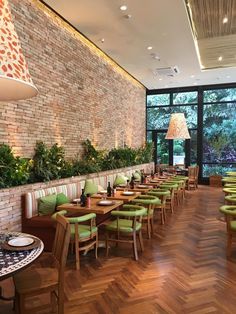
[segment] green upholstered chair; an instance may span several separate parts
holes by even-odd
[[[154,230],[154,210],[156,206],[161,204],[161,203],[160,199],[154,196],[150,195],[139,195],[138,197],[133,200],[132,199],[132,203],[143,206],[143,207],[147,208],[147,213],[144,217],[143,215],[143,222],[144,220],[147,224],[147,232],[148,238],[151,238],[151,234],[153,234]]]
[[[116,211],[112,211],[111,214],[112,217],[117,218],[106,225],[106,254],[108,257],[109,247],[109,242],[124,243],[132,243],[133,247],[133,251],[135,260],[138,260],[137,241],[137,234],[142,252],[144,249],[142,237],[142,217],[147,214],[147,209],[141,206],[134,205],[128,204],[124,204],[122,210]],[[115,234],[115,238],[111,236]],[[129,237],[132,236],[132,239]]]
[[[236,204],[236,194],[230,194],[232,195],[225,196],[225,200],[226,204]]]
[[[170,202],[169,206],[170,204],[170,209],[172,213],[174,212],[175,202],[176,197],[178,192],[179,186],[179,184],[177,182],[173,183],[171,183],[167,181],[165,182],[160,185],[160,189],[162,189],[166,190],[166,189],[171,191],[171,197]]]
[[[168,196],[170,199],[171,193],[169,190],[163,191],[164,190],[159,190],[155,189],[147,193],[148,195],[152,195],[157,197],[159,198],[161,202],[160,204],[155,206],[155,212],[157,209],[160,213],[161,217],[161,223],[164,224],[166,219],[166,203]]]
[[[236,178],[234,177],[223,177],[222,180],[223,183],[236,183]]]
[[[234,188],[223,188],[223,192],[225,193],[225,196],[233,194],[236,194],[236,187]]]
[[[236,188],[236,183],[228,183],[224,184],[224,187],[227,188]]]
[[[234,236],[236,235],[236,206],[232,205],[225,205],[220,207],[220,212],[224,214],[226,219],[227,231],[227,257],[230,257],[231,254],[233,237]]]
[[[65,217],[70,224],[70,234],[71,232],[70,243],[73,252],[75,249],[76,263],[76,270],[80,269],[80,251],[87,251],[91,248],[95,248],[95,257],[97,260],[98,238],[98,230],[96,226],[96,214],[92,213],[77,217]],[[61,215],[65,216],[67,213],[67,211],[63,210],[53,214],[52,218],[56,219],[56,215]]]
[[[171,183],[178,184],[178,187],[175,193],[176,195],[177,204],[179,205],[182,201],[183,203],[185,192],[185,180],[173,178],[170,179],[172,180],[168,180],[167,183]]]
[[[236,177],[236,171],[228,171],[227,170],[226,175],[232,177]]]

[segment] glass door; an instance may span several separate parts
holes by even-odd
[[[189,130],[191,138],[190,140],[166,140],[165,138],[167,130],[156,131],[152,131],[152,139],[154,146],[154,160],[155,164],[181,165],[185,165],[185,167],[197,163],[197,130]]]

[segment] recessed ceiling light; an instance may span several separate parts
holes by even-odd
[[[220,55],[218,58],[218,61],[222,61],[223,59],[222,55],[221,57]]]
[[[147,48],[148,50],[152,50],[154,48],[152,46],[148,46]]]
[[[228,18],[226,17],[224,17],[223,20],[223,24],[226,24],[228,22]]]
[[[159,81],[162,81],[164,79],[160,78],[159,77]]]
[[[196,76],[194,75],[189,76],[192,78],[193,78]]]
[[[121,7],[120,5],[120,10],[122,11],[126,11],[128,7],[126,5],[122,5]]]
[[[129,19],[133,16],[131,14],[127,14],[123,16],[127,19]]]
[[[104,43],[105,41],[104,37],[103,39],[102,37],[101,42]]]

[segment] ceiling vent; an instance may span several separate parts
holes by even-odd
[[[172,77],[175,76],[180,73],[180,72],[177,66],[172,66],[174,67],[157,68],[156,67],[155,74],[155,75],[164,76],[168,76]]]

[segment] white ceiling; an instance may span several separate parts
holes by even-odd
[[[45,2],[73,25],[101,49],[138,80],[149,89],[167,88],[197,85],[215,84],[236,82],[236,68],[224,68],[201,71],[187,14],[183,0],[96,0],[45,0]],[[154,75],[155,68],[169,67],[176,66],[181,70],[179,74],[173,77]],[[123,4],[127,4],[128,10],[122,12],[119,8]],[[151,52],[160,57],[160,61],[152,57]],[[129,19],[124,16],[128,14],[133,16]],[[152,46],[153,50],[147,50],[147,46]]]

